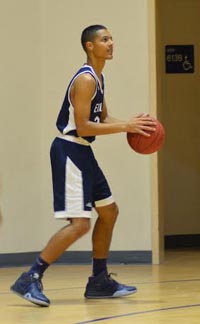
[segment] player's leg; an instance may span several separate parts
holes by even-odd
[[[64,227],[57,232],[50,240],[47,245],[41,253],[41,258],[47,262],[49,264],[51,264],[59,258],[68,248],[71,245],[89,231],[90,227],[90,219],[86,218],[72,218],[70,224]]]
[[[88,207],[87,204],[90,198],[87,197],[88,192],[84,188],[85,181],[84,174],[89,173],[86,169],[88,160],[87,158],[91,148],[76,143],[57,138],[54,142],[51,149],[51,160],[54,198],[54,207],[55,217],[61,219],[70,219],[70,224],[64,227],[53,236],[41,254],[41,258],[50,264],[59,258],[70,245],[89,231],[92,205]]]
[[[127,286],[119,283],[112,279],[107,270],[107,260],[110,246],[112,238],[113,229],[118,215],[118,208],[112,196],[109,186],[105,177],[98,165],[96,165],[95,172],[95,177],[96,183],[95,190],[95,208],[97,212],[98,216],[94,228],[92,237],[93,249],[93,275],[89,279],[88,283],[86,287],[85,296],[87,298],[102,298],[119,297],[132,294],[136,292],[136,288],[132,286]]]
[[[47,245],[36,260],[31,267],[28,272],[22,274],[11,287],[12,291],[25,299],[37,305],[42,306],[49,306],[50,302],[48,298],[44,295],[41,280],[44,272],[48,267],[48,266],[58,259],[64,252],[67,248],[81,237],[86,233],[87,233],[90,227],[90,220],[86,218],[74,218],[69,225],[64,227],[57,232],[50,240]]]
[[[55,234],[50,240],[47,245],[36,260],[27,273],[22,274],[12,286],[11,290],[20,296],[40,306],[49,306],[50,302],[47,297],[43,294],[41,280],[44,272],[50,264],[59,258],[68,247],[87,232],[90,227],[90,220],[91,208],[83,206],[82,202],[85,201],[84,193],[82,189],[82,175],[80,168],[76,167],[76,156],[81,150],[79,147],[77,150],[77,144],[71,143],[57,138],[52,145],[51,154],[54,201],[54,205],[55,217],[65,219],[63,220],[70,219],[70,224],[64,227]],[[69,151],[71,155],[69,159]]]
[[[96,211],[98,215],[98,217],[95,224],[92,236],[93,250],[93,257],[97,259],[107,259],[112,238],[113,229],[118,215],[118,207],[115,202],[112,203],[106,206],[100,207],[96,207]],[[104,233],[103,235],[101,234]]]
[[[137,291],[136,287],[132,286],[123,285],[112,279],[107,270],[107,260],[112,237],[113,228],[117,218],[118,212],[117,204],[113,203],[107,206],[96,208],[98,216],[94,229],[92,237],[93,247],[93,276],[89,277],[89,280],[86,289],[85,293],[85,297],[90,299],[97,298],[107,298],[120,297],[132,294]]]

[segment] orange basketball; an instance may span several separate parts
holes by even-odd
[[[146,131],[151,135],[148,137],[146,137],[140,134],[136,133],[127,133],[127,139],[128,143],[132,149],[138,153],[145,154],[150,154],[156,152],[160,150],[164,143],[165,137],[165,130],[161,122],[156,119],[153,120],[156,122],[156,127],[155,125],[156,130],[154,132],[150,131]]]

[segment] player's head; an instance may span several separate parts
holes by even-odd
[[[86,43],[88,42],[92,42],[95,38],[97,36],[97,32],[100,30],[104,29],[108,29],[105,26],[101,25],[93,25],[86,27],[82,32],[81,39],[81,43],[83,48],[86,53],[87,53]]]

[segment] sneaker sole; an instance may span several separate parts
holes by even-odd
[[[51,304],[44,301],[39,300],[32,298],[29,294],[21,295],[21,294],[17,292],[11,287],[10,290],[18,296],[26,300],[31,302],[36,305],[43,307],[47,307]]]
[[[85,295],[85,298],[90,299],[100,299],[115,298],[119,298],[125,296],[131,295],[137,292],[137,290],[131,291],[123,290],[121,290],[116,292],[111,296],[99,296]]]

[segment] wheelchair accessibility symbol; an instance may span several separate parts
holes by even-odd
[[[193,67],[191,63],[189,61],[187,55],[184,57],[183,65],[183,69],[186,71],[191,70],[189,69],[193,69]]]
[[[165,53],[166,69],[166,73],[194,73],[194,46],[192,45],[167,45],[165,48]]]

